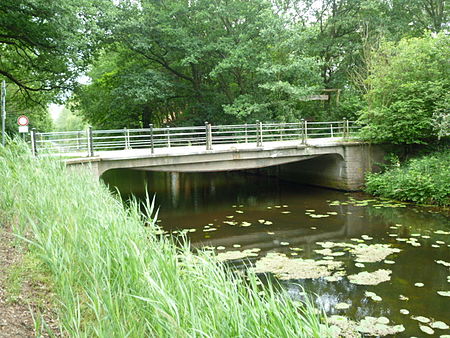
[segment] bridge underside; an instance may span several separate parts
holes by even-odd
[[[168,172],[211,172],[230,171],[263,168],[282,165],[309,159],[319,156],[320,155],[313,155],[309,156],[297,156],[282,158],[269,158],[264,160],[264,161],[256,159],[238,159],[190,163],[178,163],[176,166],[172,165],[157,165],[145,167],[132,168],[138,170]]]
[[[347,190],[359,190],[363,184],[365,172],[371,170],[373,163],[382,161],[384,153],[380,148],[354,142],[337,142],[320,145],[291,144],[286,146],[252,148],[232,148],[217,150],[197,150],[192,148],[174,149],[166,153],[150,154],[146,153],[125,157],[118,155],[105,154],[97,158],[71,160],[67,161],[68,165],[76,167],[88,163],[92,171],[99,176],[110,169],[130,169],[152,171],[175,172],[203,172],[241,170],[267,168],[262,170],[266,174],[279,176],[284,179],[338,189]]]

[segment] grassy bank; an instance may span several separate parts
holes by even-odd
[[[392,166],[382,173],[371,173],[366,176],[366,192],[376,195],[403,201],[410,201],[422,204],[431,204],[443,206],[450,206],[450,150],[441,150],[412,159],[397,166]]]
[[[111,195],[107,188],[86,172],[68,172],[56,161],[33,158],[23,152],[20,145],[13,145],[5,149],[0,148],[0,207],[3,216],[16,224],[18,232],[30,243],[31,250],[48,267],[59,303],[59,321],[68,336],[133,337],[157,336],[162,337],[237,337],[322,337],[326,336],[312,307],[294,302],[283,293],[276,293],[269,287],[263,295],[258,295],[257,278],[251,274],[249,283],[230,274],[209,255],[205,253],[194,256],[187,246],[178,249],[170,240],[157,238],[152,220],[143,217],[136,202],[126,209],[121,201]]]

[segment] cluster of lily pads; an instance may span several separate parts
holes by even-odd
[[[316,242],[318,248],[313,251],[320,257],[315,259],[297,257],[303,249],[296,247],[290,247],[290,243],[285,241],[278,242],[280,246],[289,247],[289,253],[270,252],[260,258],[261,249],[256,248],[240,250],[241,245],[235,243],[229,249],[223,246],[213,247],[205,247],[204,249],[216,252],[217,258],[221,261],[231,261],[242,260],[251,258],[254,263],[251,269],[258,273],[271,273],[281,280],[312,279],[322,278],[328,282],[334,282],[346,278],[350,283],[367,286],[379,284],[391,280],[392,270],[385,268],[371,269],[348,275],[345,270],[344,263],[338,259],[342,257],[351,257],[355,267],[365,269],[367,264],[382,262],[388,265],[395,264],[395,260],[387,258],[392,255],[398,254],[402,251],[398,246],[402,244],[408,244],[414,247],[422,246],[423,240],[429,240],[431,233],[422,234],[418,233],[413,233],[406,237],[398,235],[405,230],[403,224],[393,224],[388,235],[395,242],[388,244],[373,243],[367,244],[374,238],[366,234],[356,238],[351,238],[349,242]],[[332,330],[338,335],[349,337],[358,337],[362,334],[379,336],[394,335],[405,331],[404,325],[391,325],[387,317],[366,317],[358,322],[353,321],[342,316],[330,316],[330,323]],[[227,218],[216,225],[210,223],[203,226],[204,237],[209,238],[209,233],[218,230],[222,224],[231,226],[248,227],[254,224],[268,226],[272,225],[274,221],[262,218],[254,222],[239,221],[235,214],[244,214],[244,205],[233,205],[234,213],[224,217]],[[328,201],[330,206],[352,205],[358,207],[365,207],[369,205],[375,208],[402,208],[407,205],[403,203],[394,203],[390,201],[370,200],[359,201],[351,197],[346,201]],[[448,330],[448,324],[421,316],[410,316],[419,323],[419,328],[423,333],[433,335],[436,330]],[[339,215],[338,211],[329,211],[323,214],[318,213],[313,209],[306,209],[305,214],[312,218],[324,218]],[[364,294],[365,298],[373,302],[381,302],[382,298],[374,292],[365,290]],[[289,214],[288,205],[276,205],[265,207],[269,210],[277,210],[282,214]],[[335,310],[344,311],[351,307],[351,303],[341,302],[334,305]],[[431,246],[437,248],[447,245],[444,240],[435,240]],[[437,294],[444,297],[450,297],[450,290],[438,290]],[[436,230],[433,234],[442,236],[449,235],[450,231]],[[449,269],[450,263],[443,260],[436,260],[437,263]],[[196,229],[184,229],[178,233],[194,232]],[[404,315],[409,315],[409,311],[401,308],[400,313]],[[400,295],[399,300],[407,301],[408,297]],[[423,287],[424,283],[416,282],[415,287]],[[274,232],[266,231],[271,236]],[[450,284],[450,275],[447,280]],[[444,335],[440,337],[450,338]]]

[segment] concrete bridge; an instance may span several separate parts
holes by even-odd
[[[74,157],[64,160],[69,168],[88,167],[99,177],[108,170],[125,168],[139,170],[177,172],[198,172],[244,170],[258,170],[264,174],[277,176],[284,179],[343,190],[359,190],[364,182],[364,173],[372,170],[374,163],[382,161],[384,153],[381,148],[368,145],[354,139],[356,127],[347,121],[327,122],[309,122],[301,121],[301,123],[269,124],[258,123],[251,125],[215,126],[207,125],[199,127],[134,129],[130,130],[96,131],[37,134],[33,135],[33,152],[41,154],[57,153],[59,155]],[[69,133],[77,133],[75,138]]]

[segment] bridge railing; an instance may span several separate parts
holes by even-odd
[[[118,151],[130,149],[149,149],[153,154],[155,149],[162,148],[197,146],[203,146],[210,150],[216,145],[247,143],[260,147],[266,142],[288,141],[297,140],[306,144],[308,139],[323,138],[355,138],[360,127],[352,121],[342,121],[320,122],[301,120],[299,122],[281,123],[263,123],[258,121],[252,124],[232,125],[212,125],[206,122],[204,126],[154,128],[151,124],[149,128],[135,129],[97,130],[90,129],[82,131],[39,133],[32,130],[31,135],[32,150],[34,154],[58,154],[62,156],[94,156],[95,152],[112,151]]]

